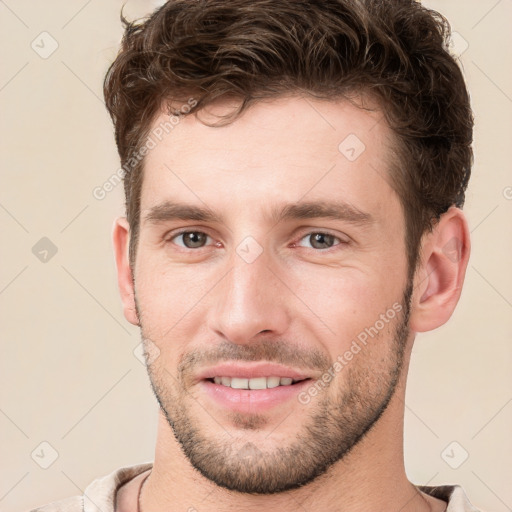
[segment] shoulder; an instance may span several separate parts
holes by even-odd
[[[138,465],[120,468],[108,475],[94,480],[85,490],[83,496],[76,496],[62,500],[53,502],[47,505],[33,509],[29,512],[84,512],[100,511],[103,512],[114,512],[117,493],[122,486],[142,473],[148,470],[153,466],[150,462]]]
[[[448,504],[446,512],[482,512],[473,506],[469,501],[462,487],[458,485],[444,485],[442,486],[417,486],[423,492],[444,501]]]

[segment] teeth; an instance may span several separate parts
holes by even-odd
[[[278,377],[268,377],[267,380],[267,388],[272,388],[276,387],[280,385],[280,378]]]
[[[213,380],[215,384],[219,384],[236,389],[249,389],[254,390],[272,388],[280,386],[287,386],[302,379],[295,380],[287,377],[277,377],[277,376],[249,378],[227,377],[222,377],[216,376]]]
[[[267,387],[267,378],[265,377],[260,377],[258,378],[252,378],[248,380],[248,384],[250,389],[266,389]]]
[[[241,378],[231,378],[231,387],[235,389],[248,389],[249,387],[249,379]]]

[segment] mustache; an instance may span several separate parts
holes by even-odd
[[[248,362],[263,361],[277,363],[301,369],[325,371],[332,363],[329,357],[319,350],[312,348],[305,349],[287,342],[266,339],[251,343],[247,345],[239,345],[224,341],[214,347],[187,352],[181,356],[178,366],[178,374],[182,376],[191,374],[195,368],[230,361],[241,361]]]

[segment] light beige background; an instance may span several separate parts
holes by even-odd
[[[124,320],[117,291],[110,239],[112,219],[122,212],[122,186],[118,186],[101,201],[93,197],[94,188],[103,184],[118,168],[111,125],[102,101],[102,78],[117,49],[121,33],[119,18],[121,2],[94,0],[52,1],[0,0],[2,62],[0,76],[2,186],[0,190],[0,220],[2,227],[0,278],[1,339],[0,444],[0,511],[23,511],[59,498],[80,493],[91,480],[122,466],[153,459],[157,407],[149,388],[145,368],[133,354],[139,342],[138,332]],[[406,465],[410,479],[417,484],[462,483],[474,504],[488,511],[512,511],[512,342],[511,214],[512,210],[512,76],[510,63],[512,4],[511,0],[452,1],[430,0],[427,4],[445,14],[459,35],[454,40],[469,84],[476,118],[475,164],[466,207],[473,238],[473,250],[461,303],[449,325],[417,339],[409,382],[406,410]],[[131,16],[147,14],[157,2],[129,0],[125,11]],[[59,252],[43,261],[45,246],[35,246],[42,237],[50,239]],[[59,46],[46,60],[39,55],[52,48],[47,31]],[[53,449],[59,456],[47,470],[39,467],[52,461]],[[467,451],[468,457],[458,469],[451,468],[463,459]]]

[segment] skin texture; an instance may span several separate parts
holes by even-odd
[[[154,468],[147,480],[141,498],[144,512],[167,509],[244,510],[297,510],[297,503],[320,510],[444,510],[444,503],[421,494],[407,480],[403,465],[403,418],[406,374],[415,333],[437,328],[448,320],[459,298],[469,253],[468,227],[461,211],[452,207],[422,240],[421,259],[412,283],[408,282],[404,216],[398,197],[388,182],[393,136],[378,110],[363,110],[347,102],[327,102],[291,96],[257,104],[232,124],[219,128],[206,126],[193,116],[185,117],[146,157],[141,203],[141,224],[135,264],[131,270],[127,255],[129,231],[125,218],[116,220],[113,240],[126,319],[141,328],[149,355],[148,370],[161,410]],[[245,364],[276,362],[306,374],[314,386],[341,356],[346,363],[307,403],[294,397],[264,411],[249,399],[241,409],[231,410],[207,394],[198,374],[209,366],[227,361]],[[343,202],[343,217],[278,218],[287,205]],[[178,219],[168,215],[170,202],[209,209],[215,219]],[[337,147],[352,133],[366,146],[358,158],[351,161]],[[187,248],[178,233],[182,229],[206,234],[195,248]],[[230,108],[220,103],[199,116],[210,122]],[[373,326],[376,331],[354,355],[353,341]],[[331,237],[314,238],[315,233],[325,233]],[[155,122],[156,126],[166,119],[163,113]]]

